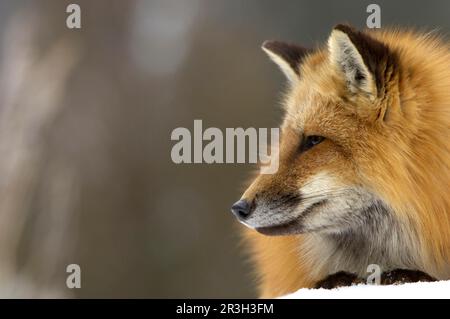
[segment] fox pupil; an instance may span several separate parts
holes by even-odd
[[[307,136],[302,143],[300,151],[303,152],[308,150],[316,145],[320,144],[324,139],[324,137],[315,135],[310,135],[312,136]]]

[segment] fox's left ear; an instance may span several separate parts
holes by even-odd
[[[280,68],[286,76],[291,83],[295,83],[299,79],[300,71],[300,66],[302,62],[305,57],[311,50],[302,47],[297,45],[280,41],[265,41],[262,46],[262,48],[268,55]]]
[[[329,57],[331,62],[345,78],[348,88],[351,93],[363,92],[372,97],[377,97],[382,93],[384,85],[387,79],[385,78],[386,70],[396,65],[395,61],[395,57],[384,44],[364,33],[358,31],[347,25],[337,25],[333,30],[329,38],[328,43]]]

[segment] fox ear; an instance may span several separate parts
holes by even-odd
[[[386,68],[393,63],[393,56],[385,45],[366,34],[358,31],[347,25],[337,25],[333,30],[328,41],[328,47],[330,60],[344,76],[349,90],[353,93],[364,92],[374,97],[380,94],[386,79],[383,78]]]
[[[304,58],[310,51],[310,50],[294,44],[278,41],[265,41],[262,46],[262,48],[268,55],[280,68],[286,76],[291,83],[296,82],[299,77],[299,68],[301,63]]]

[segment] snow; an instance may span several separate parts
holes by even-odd
[[[435,282],[427,282],[409,283],[398,285],[389,285],[385,286],[373,285],[358,285],[333,289],[301,289],[294,293],[281,297],[283,299],[443,299],[450,298],[450,281],[439,281]]]

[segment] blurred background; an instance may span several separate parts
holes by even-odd
[[[254,166],[241,164],[173,164],[170,153],[173,144],[169,137],[174,128],[186,127],[192,130],[194,119],[202,119],[204,127],[277,127],[282,115],[279,102],[285,79],[259,48],[265,39],[289,40],[309,47],[325,41],[333,25],[346,21],[360,28],[365,26],[369,1],[172,0],[18,1],[0,1],[0,297],[131,297],[135,298],[256,297],[256,291],[251,268],[240,242],[239,229],[229,211],[230,205],[238,199]],[[380,1],[382,26],[395,25],[437,28],[446,36],[450,27],[450,1]],[[66,28],[66,6],[74,2],[81,6],[81,30]],[[66,266],[74,263],[81,266],[81,289],[67,289],[66,284]]]

